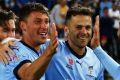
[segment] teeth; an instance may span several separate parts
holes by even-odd
[[[80,37],[81,39],[85,39],[85,37]]]
[[[40,35],[46,35],[46,33],[40,33]]]

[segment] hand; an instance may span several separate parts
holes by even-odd
[[[15,43],[16,39],[11,38],[7,38],[1,42],[0,47],[0,61],[4,64],[8,64],[10,60],[11,60],[9,55],[15,55],[13,51],[8,47],[11,46],[15,45]],[[9,53],[9,54],[8,55],[8,53]]]
[[[99,16],[97,16],[96,19],[95,25],[93,29],[93,36],[91,40],[91,47],[94,49],[98,46],[100,45],[100,38],[99,25]]]
[[[50,55],[52,55],[57,51],[58,41],[58,37],[57,39],[58,34],[56,30],[56,26],[53,22],[52,27],[52,29],[50,33],[50,43],[46,50],[47,51],[48,51]]]

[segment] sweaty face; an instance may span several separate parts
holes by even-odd
[[[26,32],[25,33],[28,38],[29,39],[31,40],[28,40],[33,42],[31,43],[40,44],[41,44],[45,42],[47,38],[48,34],[49,20],[48,16],[46,16],[48,15],[43,13],[37,12],[33,12],[28,16],[26,24]]]
[[[91,17],[89,16],[79,15],[75,15],[77,16],[72,16],[72,17],[69,23],[68,24],[68,29],[69,33],[68,36],[68,40],[71,44],[72,42],[72,45],[78,47],[79,48],[83,48],[87,45],[91,38],[92,32],[92,24]]]
[[[11,19],[12,20],[6,21],[6,26],[2,27],[4,26],[0,26],[0,41],[1,41],[6,38],[9,37],[15,37],[15,21]]]

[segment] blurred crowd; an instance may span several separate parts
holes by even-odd
[[[50,23],[56,23],[57,27],[58,34],[58,38],[62,39],[65,38],[67,33],[64,30],[65,25],[64,27],[66,13],[69,8],[75,6],[86,6],[92,8],[94,12],[93,19],[93,25],[95,21],[95,17],[98,15],[100,15],[100,33],[101,39],[100,37],[101,43],[101,45],[106,52],[117,61],[119,61],[120,59],[120,37],[117,36],[120,36],[120,0],[0,0],[0,9],[6,10],[8,11],[12,10],[17,16],[19,16],[19,12],[21,7],[23,6],[27,3],[31,2],[34,3],[36,2],[44,4],[48,9],[50,13]],[[16,24],[16,38],[21,38],[21,34],[18,27],[19,27],[17,21]]]

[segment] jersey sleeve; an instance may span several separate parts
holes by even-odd
[[[13,49],[13,51],[15,54],[16,55],[11,55],[10,58],[11,59],[9,63],[6,67],[7,71],[6,72],[7,77],[8,75],[8,80],[10,80],[12,77],[17,79],[20,80],[20,78],[17,74],[18,71],[23,64],[27,63],[31,63],[33,61],[29,60],[28,56],[29,58],[29,56],[26,55],[27,51],[26,50],[17,49]],[[26,53],[24,52],[26,51]],[[14,80],[14,79],[13,78],[13,80]]]
[[[6,80],[6,78],[5,74],[7,74],[5,72],[6,68],[5,70],[5,66],[0,60],[0,80],[4,80],[2,79]]]
[[[102,46],[98,46],[94,51],[95,54],[98,58],[105,68],[115,80],[116,80],[120,79],[120,65],[111,58],[101,47]]]

